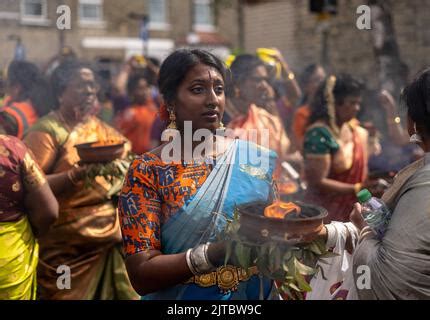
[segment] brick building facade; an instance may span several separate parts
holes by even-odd
[[[309,12],[308,0],[1,0],[0,5],[0,67],[3,68],[12,59],[16,42],[8,39],[12,34],[21,37],[29,60],[42,64],[58,51],[61,42],[60,31],[56,28],[57,6],[63,3],[70,6],[72,28],[63,32],[64,44],[72,46],[79,56],[89,59],[101,59],[120,62],[131,54],[142,52],[142,43],[139,37],[139,20],[129,18],[131,14],[145,14],[150,16],[149,40],[148,53],[162,58],[175,47],[184,45],[209,46],[222,56],[226,55],[229,49],[241,49],[252,53],[257,47],[276,47],[280,49],[293,69],[299,72],[309,63],[321,62],[323,42],[321,24],[314,15]],[[329,19],[330,26],[327,38],[327,62],[332,71],[347,71],[362,77],[372,86],[377,86],[376,64],[369,30],[360,30],[356,27],[357,7],[368,1],[358,0],[338,0],[338,14]],[[397,0],[391,2],[395,29],[401,57],[409,65],[411,75],[427,65],[430,52],[430,0]],[[23,4],[28,3],[42,3],[43,18],[32,19],[24,15]],[[81,10],[84,5],[91,7],[87,13],[90,19],[83,19]],[[94,6],[99,6],[101,12],[94,11]]]
[[[244,11],[245,17],[245,50],[252,52],[258,47],[272,46],[280,49],[294,70],[301,71],[308,64],[314,62],[322,62],[322,36],[321,25],[314,14],[310,13],[308,1],[300,0],[275,0],[267,3],[246,6]],[[360,30],[356,27],[357,13],[357,7],[368,2],[361,0],[338,0],[338,14],[331,17],[328,21],[330,25],[327,46],[328,65],[332,71],[350,72],[361,77],[372,87],[377,86],[376,62],[371,41],[370,30]],[[411,76],[424,67],[430,65],[430,0],[398,0],[391,1],[394,26],[402,60],[408,65]]]
[[[116,61],[122,61],[129,56],[143,51],[142,41],[139,37],[140,29],[140,18],[146,15],[150,18],[149,29],[148,54],[161,59],[177,46],[194,45],[206,46],[216,50],[220,55],[227,55],[232,44],[230,40],[236,31],[234,9],[228,7],[220,14],[215,17],[214,0],[0,0],[0,67],[4,68],[13,58],[16,41],[10,38],[21,38],[27,54],[27,59],[41,65],[58,52],[62,44],[72,47],[80,57],[87,59],[102,59]],[[71,29],[62,31],[57,28],[57,20],[60,15],[56,12],[59,5],[68,5],[71,11]],[[229,38],[220,35],[228,32]]]

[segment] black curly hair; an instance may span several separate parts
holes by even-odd
[[[364,90],[364,84],[359,80],[355,78],[348,74],[342,74],[336,75],[336,82],[333,90],[333,94],[335,99],[335,103],[338,105],[342,104],[344,100],[347,96],[360,96]],[[323,83],[322,83],[318,89],[312,102],[310,107],[312,112],[310,119],[310,123],[313,123],[318,120],[329,121],[329,116],[327,103],[325,95],[325,90],[328,77]]]
[[[430,67],[418,73],[418,74],[412,82],[403,89],[400,97],[402,105],[406,108],[408,116],[415,122],[418,129],[422,129],[419,131],[429,137],[430,137]]]

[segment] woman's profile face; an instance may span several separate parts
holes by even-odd
[[[336,115],[338,122],[343,123],[347,122],[355,118],[360,110],[360,105],[362,101],[361,96],[347,96],[342,100],[344,101],[340,104],[336,106]]]
[[[193,130],[202,129],[206,129],[214,131],[220,127],[225,105],[224,81],[222,76],[216,68],[200,63],[190,69],[179,86],[177,92],[176,97],[172,104],[176,115],[176,122],[179,128],[183,128],[184,121],[192,121]]]
[[[97,103],[97,93],[99,89],[99,86],[92,71],[86,68],[83,68],[78,71],[76,75],[68,84],[61,97],[61,107],[67,110],[67,113],[74,115],[75,119],[79,120],[90,114],[94,113]]]

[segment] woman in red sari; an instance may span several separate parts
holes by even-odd
[[[360,108],[362,84],[348,75],[341,75],[337,77],[329,76],[317,92],[312,107],[311,123],[306,132],[304,142],[305,172],[308,185],[308,190],[305,196],[305,201],[325,207],[329,213],[326,223],[333,220],[345,222],[349,220],[349,214],[356,200],[356,193],[364,187],[370,187],[367,182],[367,164],[369,152],[368,145],[368,133],[364,128],[360,127],[358,122],[355,118]]]

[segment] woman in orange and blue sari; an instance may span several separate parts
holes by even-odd
[[[169,151],[174,140],[140,156],[131,165],[120,198],[119,207],[127,269],[134,289],[146,299],[194,299],[217,300],[270,298],[272,284],[270,280],[258,277],[256,267],[246,270],[230,264],[224,265],[226,250],[222,235],[228,221],[233,219],[235,206],[254,201],[270,201],[272,194],[272,177],[276,156],[274,152],[246,141],[229,139],[219,132],[225,104],[224,88],[226,71],[221,61],[205,50],[184,50],[175,51],[162,64],[159,77],[159,87],[167,107],[162,108],[164,116],[170,120],[169,129],[178,127],[175,138],[180,138],[178,159],[168,159]],[[198,128],[206,131],[205,142],[210,142],[208,147],[197,158],[196,153],[199,146],[187,139],[187,133],[197,133]],[[258,152],[261,161],[259,165],[246,159],[246,155]]]

